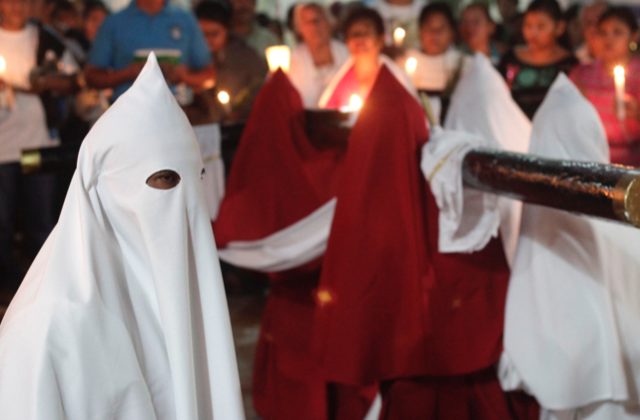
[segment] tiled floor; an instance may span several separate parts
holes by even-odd
[[[238,365],[245,408],[246,416],[246,420],[260,420],[253,407],[251,395],[252,387],[253,362],[255,353],[255,349],[259,333],[260,322],[266,300],[264,295],[242,295],[229,297],[228,301],[238,361]],[[11,298],[11,291],[0,290],[0,319],[1,319]]]

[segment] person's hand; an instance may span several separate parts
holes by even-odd
[[[135,80],[138,76],[142,70],[145,64],[145,62],[134,62],[127,66],[124,70],[128,79],[131,81]]]
[[[183,82],[185,78],[187,72],[187,68],[182,64],[175,65],[168,63],[160,63],[160,67],[162,71],[165,78],[169,84],[179,84]]]

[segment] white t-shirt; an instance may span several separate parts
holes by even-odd
[[[316,108],[320,97],[334,76],[344,63],[349,57],[349,52],[346,46],[340,42],[332,40],[330,45],[333,60],[332,64],[320,67],[316,67],[309,49],[305,43],[301,43],[294,48],[291,54],[289,77],[301,96],[305,108],[310,109]]]
[[[393,5],[384,0],[377,0],[370,6],[381,15],[385,25],[385,42],[388,46],[393,44],[393,33],[396,28],[401,27],[406,31],[403,46],[410,48],[417,48],[420,46],[419,33],[419,24],[418,20],[421,10],[428,3],[423,0],[413,0],[410,5]]]
[[[44,109],[40,98],[36,95],[15,92],[15,103],[10,110],[0,110],[0,164],[5,163],[19,161],[23,149],[43,147],[56,144],[49,138]],[[17,88],[24,89],[30,89],[29,73],[36,65],[36,58],[38,43],[38,28],[33,25],[28,25],[21,31],[10,31],[0,28],[0,54],[6,61],[6,70],[1,76],[5,82]]]

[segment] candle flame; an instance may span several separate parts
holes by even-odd
[[[405,67],[406,69],[409,74],[413,74],[416,70],[417,66],[417,59],[413,57],[411,57],[407,59]]]
[[[230,98],[229,94],[225,91],[220,91],[218,94],[218,101],[219,99],[220,103],[225,104],[229,103],[230,99]]]
[[[406,35],[406,31],[403,28],[399,27],[395,29],[393,35],[394,39],[396,42],[400,42],[404,39]]]
[[[362,99],[357,95],[353,94],[350,98],[349,103],[349,107],[352,111],[356,111],[360,109],[362,107],[363,103]]]
[[[4,58],[5,57],[0,56],[0,73],[4,73],[6,70],[6,62]]]
[[[621,66],[616,66],[614,69],[614,74],[616,81],[623,80],[624,80],[625,75],[625,71],[623,67]]]
[[[266,55],[269,67],[271,72],[276,72],[280,67],[285,72],[289,72],[290,58],[290,51],[288,46],[282,45],[273,46],[266,49]]]

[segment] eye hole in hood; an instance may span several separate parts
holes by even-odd
[[[146,184],[155,189],[166,190],[171,189],[175,187],[180,183],[181,179],[178,173],[172,170],[161,170],[153,174],[147,179]]]

